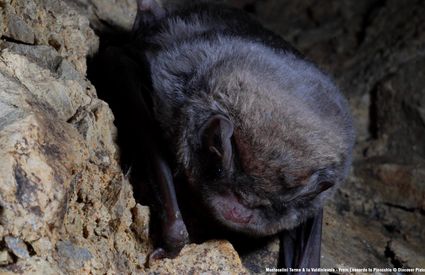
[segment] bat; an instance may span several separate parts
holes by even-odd
[[[344,180],[349,170],[355,135],[352,120],[346,100],[330,78],[281,37],[266,29],[241,10],[219,4],[207,3],[190,5],[186,8],[168,11],[153,0],[137,0],[138,9],[131,40],[123,46],[109,47],[103,51],[99,85],[110,91],[108,100],[114,113],[119,131],[127,133],[128,142],[124,142],[123,149],[130,152],[131,163],[140,163],[134,170],[144,171],[155,194],[156,202],[153,214],[157,219],[162,233],[158,247],[150,258],[175,257],[190,238],[179,204],[176,187],[185,189],[216,224],[239,234],[257,237],[279,234],[281,240],[280,267],[320,267],[320,254],[322,215],[324,203]]]

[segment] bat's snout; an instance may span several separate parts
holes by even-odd
[[[253,210],[243,205],[234,194],[230,193],[225,194],[216,196],[213,200],[213,205],[215,205],[215,209],[220,218],[228,223],[232,223],[236,225],[242,226],[250,223],[252,219],[253,215]]]

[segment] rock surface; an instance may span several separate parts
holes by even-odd
[[[251,273],[264,273],[266,268],[274,268],[278,266],[279,255],[280,243],[279,236],[275,236],[269,240],[265,241],[261,241],[260,245],[245,251],[237,250],[240,256],[243,264]]]
[[[202,273],[215,274],[246,274],[246,270],[242,266],[241,262],[238,255],[229,242],[225,241],[209,241],[199,245],[191,244],[184,247],[179,256],[175,259],[167,259],[156,262],[153,263],[147,271],[148,274],[198,274]]]
[[[98,46],[98,39],[94,34],[93,30],[89,27],[89,20],[72,9],[62,1],[54,0],[3,0],[1,4],[0,31],[2,39],[33,45],[49,45],[55,49],[60,55],[72,63],[80,74],[84,75],[86,71],[86,56],[95,52]]]
[[[25,45],[3,41],[3,49],[0,56],[0,164],[0,238],[5,244],[0,246],[3,256],[6,252],[12,260],[2,260],[8,264],[0,266],[0,272],[34,272],[40,274],[74,273],[87,271],[98,272],[113,271],[117,272],[134,271],[141,265],[139,255],[147,252],[147,247],[136,241],[136,237],[130,228],[132,224],[132,210],[136,205],[129,182],[125,179],[117,163],[117,150],[113,141],[115,134],[112,113],[105,103],[96,98],[94,88],[77,70],[77,66],[60,55],[53,47],[45,45]]]
[[[94,32],[113,28],[130,29],[135,15],[135,3],[131,0],[5,0],[0,3],[0,172],[0,274],[152,273],[175,274],[189,271],[240,274],[247,273],[229,242],[217,241],[187,246],[177,259],[154,262],[149,269],[145,267],[147,255],[153,249],[149,239],[149,209],[136,203],[131,186],[118,165],[118,150],[114,142],[116,134],[112,114],[107,104],[97,98],[95,89],[86,78],[86,58],[96,51],[99,39]],[[358,132],[354,165],[348,181],[336,194],[325,210],[322,267],[425,267],[425,254],[423,248],[425,241],[425,142],[425,23],[425,2],[418,0],[410,0],[409,5],[397,0],[328,1],[319,5],[312,0],[290,1],[273,0],[267,1],[240,0],[235,2],[292,43],[310,58],[334,75],[337,82],[350,100]],[[276,264],[278,242],[272,242],[265,249],[243,255],[242,261],[253,272],[261,272],[261,265]],[[184,1],[167,0],[173,4]],[[258,257],[266,260],[259,265]]]
[[[63,0],[70,6],[89,19],[93,27],[98,30],[106,30],[112,27],[124,30],[131,30],[136,14],[136,1],[130,0]]]

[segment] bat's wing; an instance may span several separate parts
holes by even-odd
[[[154,193],[158,217],[162,234],[161,247],[152,254],[153,258],[168,257],[174,257],[188,241],[188,236],[186,227],[183,221],[177,201],[172,172],[166,156],[167,154],[159,125],[152,111],[150,74],[142,51],[129,45],[121,47],[108,47],[100,56],[102,62],[99,68],[102,78],[99,84],[106,92],[103,97],[107,100],[114,112],[119,132],[127,138],[121,143],[131,156],[132,166],[139,170],[146,171]]]
[[[318,214],[312,218],[309,219],[297,227],[291,230],[280,232],[280,259],[279,268],[295,268],[299,269],[306,268],[320,268],[320,262],[321,240],[322,227],[323,210],[320,210]],[[319,272],[306,272],[306,274],[319,274]]]

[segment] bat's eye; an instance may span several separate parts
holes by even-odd
[[[318,186],[319,192],[320,193],[325,191],[335,185],[333,184],[335,183],[328,181],[324,181],[320,182]]]
[[[204,170],[203,174],[211,180],[215,181],[223,177],[225,173],[225,170],[222,165],[220,161],[216,159],[210,158],[206,160],[205,161],[203,166],[205,170]]]
[[[223,169],[221,167],[217,167],[215,170],[215,177],[217,178],[222,177],[223,173]]]

